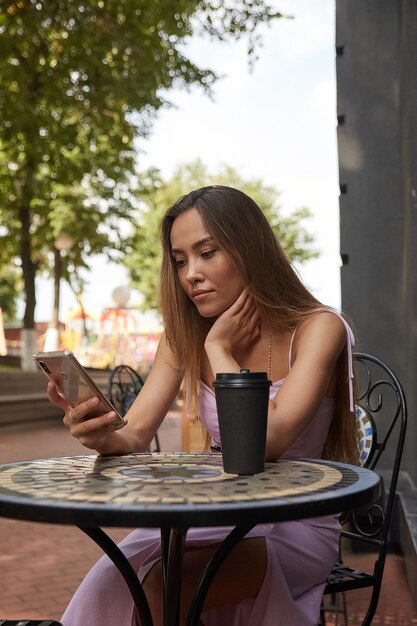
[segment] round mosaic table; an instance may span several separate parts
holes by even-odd
[[[178,625],[181,564],[186,533],[189,527],[230,525],[235,527],[220,547],[206,571],[191,607],[187,624],[191,626],[198,624],[200,611],[210,583],[223,560],[240,539],[257,523],[276,522],[337,513],[377,499],[380,489],[380,479],[374,472],[355,466],[318,460],[298,459],[284,459],[266,464],[264,472],[251,476],[238,476],[224,473],[220,453],[147,453],[114,457],[80,456],[27,461],[0,466],[0,516],[42,522],[77,525],[100,545],[120,570],[130,588],[143,626],[151,625],[152,621],[145,597],[136,575],[119,549],[99,527],[156,527],[161,529],[164,580],[165,610],[164,625],[171,626]]]

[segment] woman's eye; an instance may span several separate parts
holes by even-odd
[[[210,258],[215,254],[216,250],[217,249],[213,249],[211,250],[207,250],[209,251],[202,252],[201,256],[205,259]]]
[[[174,264],[177,269],[183,267],[185,265],[186,261],[183,259],[174,259],[173,258]]]

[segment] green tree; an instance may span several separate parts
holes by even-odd
[[[2,310],[5,322],[16,320],[17,302],[17,295],[19,287],[19,275],[16,268],[5,266],[0,267],[0,309]]]
[[[0,226],[1,243],[0,248],[0,308],[2,309],[5,321],[14,321],[16,317],[18,292],[22,288],[19,268],[13,260],[14,243],[12,238],[7,235],[7,231]]]
[[[161,254],[159,242],[159,224],[164,213],[178,198],[192,189],[213,184],[222,184],[239,188],[253,198],[263,210],[289,258],[295,263],[301,263],[319,255],[313,246],[314,240],[304,225],[311,214],[308,208],[297,208],[289,215],[284,215],[279,204],[280,193],[272,185],[266,185],[261,179],[245,179],[232,167],[223,165],[216,174],[210,174],[202,162],[198,160],[191,163],[178,166],[170,179],[165,181],[158,176],[157,172],[149,172],[148,181],[148,194],[136,221],[124,262],[128,269],[132,286],[138,289],[144,295],[143,309],[157,309],[157,286]]]
[[[195,84],[208,91],[217,77],[210,69],[198,67],[185,56],[184,45],[193,33],[204,34],[222,40],[232,40],[247,34],[249,42],[249,53],[252,58],[258,42],[259,25],[281,16],[264,0],[229,0],[225,2],[198,0],[12,0],[5,0],[0,5],[0,208],[1,239],[8,238],[11,258],[20,257],[26,303],[23,323],[24,329],[33,329],[36,302],[35,279],[37,272],[50,265],[50,251],[56,236],[63,228],[77,244],[66,258],[69,267],[75,268],[85,263],[85,253],[107,251],[120,244],[120,220],[131,218],[131,187],[135,185],[134,168],[134,138],[140,136],[145,137],[159,108],[167,102],[167,92],[172,87],[188,88]],[[113,233],[114,240],[108,240],[108,232]]]

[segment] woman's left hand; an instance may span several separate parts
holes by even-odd
[[[208,334],[205,341],[206,352],[215,346],[232,355],[238,349],[240,350],[251,344],[260,334],[260,320],[256,305],[253,299],[245,289],[233,304],[221,314],[213,325]]]

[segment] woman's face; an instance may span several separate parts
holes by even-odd
[[[180,283],[183,289],[193,302],[203,317],[214,317],[219,315],[233,304],[243,290],[243,286],[236,273],[228,257],[223,251],[216,240],[209,234],[197,209],[192,208],[179,215],[173,222],[170,239],[171,239],[172,256],[175,262]]]

